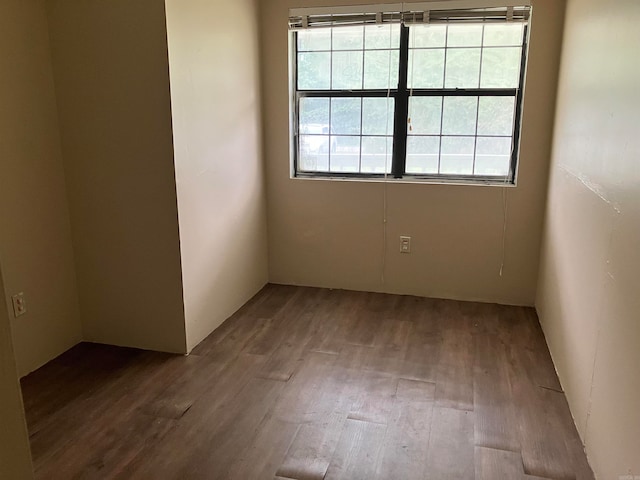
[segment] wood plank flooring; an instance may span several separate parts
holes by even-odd
[[[186,357],[92,344],[80,344],[24,379],[23,392],[36,474],[39,479],[270,479],[293,480],[342,479],[475,479],[479,480],[558,479],[593,480],[533,309],[348,291],[268,285]]]

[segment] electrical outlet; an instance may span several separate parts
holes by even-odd
[[[12,300],[14,315],[16,318],[23,315],[27,312],[26,304],[23,291],[12,296]]]
[[[411,251],[411,237],[407,236],[400,236],[400,252],[403,253],[410,253]]]

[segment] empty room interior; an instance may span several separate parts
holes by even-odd
[[[640,16],[638,0],[450,0],[394,3],[363,0],[0,0],[0,479],[371,479],[640,480]]]

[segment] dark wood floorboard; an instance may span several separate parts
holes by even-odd
[[[440,322],[443,326],[436,377],[436,406],[467,410],[473,410],[474,406],[473,374],[474,368],[474,338],[471,320],[462,315],[459,307],[460,303],[450,301],[443,305],[444,309]]]
[[[376,478],[387,479],[400,478],[406,480],[418,480],[424,478],[431,428],[432,414],[436,384],[399,378],[396,396],[388,425]]]
[[[442,344],[442,329],[444,328],[437,313],[441,301],[411,297],[404,297],[399,307],[398,314],[401,318],[409,320],[411,323],[407,340],[406,351],[403,362],[400,368],[400,376],[404,378],[432,382],[436,380],[439,355]]]
[[[521,455],[515,452],[483,447],[475,447],[475,476],[476,480],[523,480],[525,477]]]
[[[436,480],[443,480],[453,478],[464,480],[474,479],[474,438],[473,434],[474,420],[474,413],[470,411],[439,407],[434,407],[432,416],[431,429],[425,478]]]
[[[352,479],[408,480],[593,479],[534,311],[527,308],[350,291],[268,285],[185,357],[88,343],[78,345],[21,381],[37,480],[90,479],[250,479],[299,480]]]
[[[375,477],[378,458],[381,452],[387,425],[357,420],[348,419],[344,425],[341,436],[324,479],[329,480],[341,479],[346,480],[368,480]]]
[[[519,452],[521,447],[519,431],[513,427],[516,423],[515,408],[513,397],[511,393],[511,383],[507,363],[508,359],[505,346],[497,335],[490,334],[477,334],[475,345],[474,395],[475,429],[475,446]]]

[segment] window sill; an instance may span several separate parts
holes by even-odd
[[[485,178],[466,179],[462,178],[442,178],[410,176],[399,178],[395,178],[389,174],[386,178],[383,176],[347,176],[315,174],[299,174],[290,176],[291,179],[296,180],[327,181],[340,182],[382,183],[393,184],[411,184],[434,185],[468,186],[485,187],[517,187],[517,182],[508,180]]]

